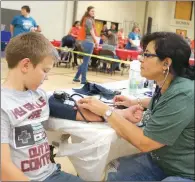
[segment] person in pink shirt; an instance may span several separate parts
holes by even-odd
[[[79,21],[75,21],[73,25],[68,34],[69,35],[70,35],[76,40],[78,36],[80,28],[80,22]],[[77,58],[77,54],[76,53],[72,53],[74,54],[74,64],[73,62],[74,66],[78,66]],[[77,51],[78,51],[77,47],[75,46],[74,50]]]
[[[122,27],[118,32],[118,34],[117,32],[118,41],[122,41],[124,38],[124,31]]]
[[[122,27],[118,32],[117,35],[118,40],[119,48],[124,48],[124,40],[125,42],[124,37],[124,31]]]
[[[70,31],[69,30],[69,35],[73,36],[76,40],[77,39],[80,28],[80,22],[79,21],[75,21]]]

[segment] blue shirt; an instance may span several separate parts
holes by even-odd
[[[139,35],[134,32],[130,32],[128,36],[128,39],[135,40],[139,40],[140,39]],[[130,42],[128,40],[128,42],[125,48],[127,49],[131,49],[132,47]]]
[[[34,19],[30,17],[25,17],[21,15],[19,16],[15,16],[12,21],[11,23],[14,27],[13,37],[14,37],[22,33],[30,32],[31,28],[36,27],[37,27],[37,25]]]

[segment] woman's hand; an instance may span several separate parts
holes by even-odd
[[[144,108],[139,105],[136,105],[132,106],[127,109],[126,108],[125,118],[131,122],[133,123],[137,123],[140,122],[143,116]]]
[[[97,115],[102,116],[104,116],[105,112],[109,109],[109,106],[100,101],[93,97],[89,97],[81,99],[78,102],[78,106],[84,109],[86,109]]]
[[[133,105],[137,104],[135,100],[132,100],[127,97],[126,97],[122,95],[119,95],[115,96],[113,100],[115,105],[122,105],[128,107],[132,106]]]
[[[126,109],[121,110],[119,109],[115,110],[116,112],[117,113],[129,121],[133,123],[137,123],[141,121],[143,114],[143,109],[142,107],[138,105],[133,105],[135,106],[132,106]]]

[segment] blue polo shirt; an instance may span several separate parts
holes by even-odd
[[[34,19],[30,17],[25,17],[21,15],[17,16],[15,16],[12,21],[11,23],[14,27],[13,37],[14,37],[22,33],[30,32],[31,28],[36,27],[37,27],[37,25]]]

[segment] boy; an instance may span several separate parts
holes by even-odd
[[[60,170],[60,165],[58,164],[51,163],[50,158],[50,151],[48,142],[44,127],[49,116],[49,106],[47,97],[45,92],[38,88],[45,78],[52,67],[55,59],[56,59],[56,53],[51,43],[42,34],[31,32],[15,36],[9,43],[6,48],[6,58],[9,70],[8,76],[1,89],[1,167],[2,181],[28,181],[32,180],[37,181],[82,181],[78,177],[65,173]],[[83,114],[88,118],[94,115],[82,110]],[[83,118],[77,113],[75,113],[76,120],[80,120]]]
[[[41,29],[39,25],[37,25],[36,21],[31,17],[30,16],[30,7],[28,6],[22,6],[21,11],[21,15],[19,16],[15,16],[12,21],[10,26],[10,30],[12,37],[14,37],[22,33],[31,32],[29,31],[36,32],[34,31],[38,32],[41,32]]]

